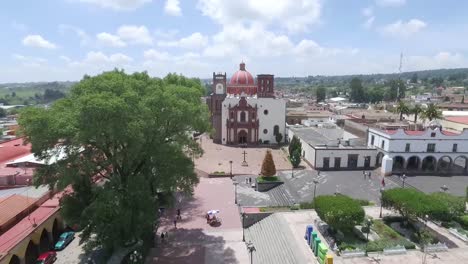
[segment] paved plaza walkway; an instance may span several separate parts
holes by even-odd
[[[264,147],[252,148],[245,148],[215,144],[206,136],[201,136],[198,142],[200,143],[204,151],[203,156],[195,160],[196,168],[203,171],[210,173],[217,171],[221,171],[227,174],[230,174],[230,165],[229,161],[233,161],[232,166],[232,170],[233,174],[259,175],[261,167],[266,151],[270,149],[272,153],[275,164],[277,170],[291,169],[291,165],[287,158],[287,153],[286,155],[282,149],[274,149]],[[244,157],[243,152],[246,151],[246,159],[248,166],[244,167],[242,164]]]
[[[186,198],[177,203],[176,207],[170,210],[166,210],[161,220],[161,225],[158,232],[167,232],[168,236],[163,243],[158,244],[158,248],[152,251],[151,256],[147,259],[147,263],[182,264],[248,263],[247,251],[244,242],[242,242],[242,231],[238,208],[234,203],[234,189],[231,179],[227,178],[215,179],[200,177],[200,183],[196,186],[193,198]],[[220,210],[220,216],[222,220],[222,225],[215,227],[211,226],[206,223],[205,215],[207,211],[213,209]],[[176,209],[181,208],[181,215],[182,219],[177,222],[177,228],[174,227],[173,221],[176,216]]]

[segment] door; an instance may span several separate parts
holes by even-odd
[[[238,135],[238,142],[239,144],[243,144],[247,143],[247,132],[243,130],[239,132]]]
[[[323,159],[323,169],[329,169],[329,161],[330,161],[328,157],[324,158]]]
[[[357,168],[358,160],[358,155],[356,154],[349,154],[348,157],[348,169],[355,169]]]
[[[335,157],[334,160],[334,168],[336,169],[340,169],[341,165],[341,158],[339,157]]]
[[[370,156],[366,156],[364,160],[364,166],[365,168],[369,168],[370,166],[370,161],[371,157]]]

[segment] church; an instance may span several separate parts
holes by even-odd
[[[245,144],[250,145],[263,144],[277,144],[276,135],[281,132],[283,143],[285,140],[285,126],[286,104],[283,99],[275,97],[274,86],[274,75],[266,74],[258,74],[256,80],[246,69],[246,65],[242,62],[239,68],[227,82],[226,73],[213,73],[212,94],[208,97],[207,102],[211,115],[211,123],[214,130],[212,136],[215,143],[232,145]]]

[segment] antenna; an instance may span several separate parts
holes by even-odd
[[[399,71],[398,78],[399,83],[398,81],[397,92],[397,99],[399,102],[400,98],[400,90],[401,76],[402,70],[403,58],[403,54],[401,51],[400,58]]]

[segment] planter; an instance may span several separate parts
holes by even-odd
[[[234,176],[234,175],[222,173],[211,173],[207,175],[209,176],[207,177],[212,178],[219,178],[230,177]]]
[[[256,186],[256,190],[260,192],[265,192],[270,190],[278,186],[283,184],[285,182],[279,181],[274,181],[262,182],[258,182],[258,180],[257,179]]]

